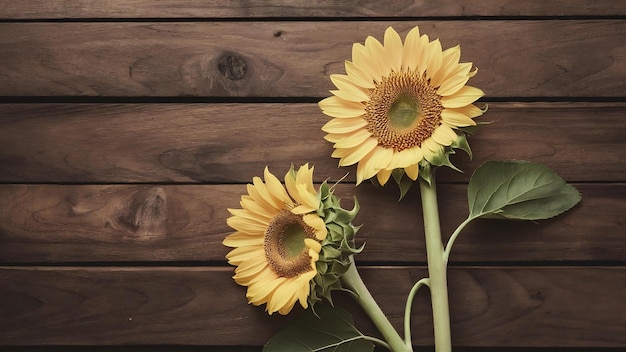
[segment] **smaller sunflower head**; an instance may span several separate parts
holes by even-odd
[[[327,185],[323,184],[320,192],[316,191],[313,184],[313,167],[302,165],[296,172],[293,168],[284,176],[285,186],[266,168],[264,174],[264,181],[259,177],[254,177],[252,184],[247,185],[248,194],[241,197],[241,209],[228,209],[232,216],[227,219],[227,224],[236,231],[227,236],[223,242],[225,246],[234,248],[226,256],[230,264],[236,266],[234,280],[239,284],[247,287],[247,297],[250,303],[257,305],[266,304],[266,309],[269,314],[276,312],[283,314],[289,313],[297,301],[305,308],[318,300],[316,295],[309,294],[318,290],[316,283],[329,281],[317,278],[334,271],[328,269],[323,265],[337,255],[331,250],[343,247],[332,245],[331,238],[335,229],[327,227],[325,220],[328,215],[337,211],[328,209],[329,199],[332,195]]]
[[[460,46],[443,50],[438,39],[431,41],[427,35],[420,35],[418,26],[409,31],[403,43],[397,32],[391,26],[385,31],[383,44],[371,36],[366,39],[364,44],[354,43],[352,50],[352,60],[345,63],[346,74],[334,74],[329,77],[338,90],[331,90],[332,96],[321,101],[319,105],[323,112],[333,118],[321,128],[327,133],[325,139],[333,143],[335,149],[332,156],[340,159],[339,166],[357,165],[357,184],[376,175],[378,183],[385,185],[392,173],[397,182],[405,173],[412,181],[417,179],[421,169],[450,164],[448,158],[454,147],[469,151],[464,129],[477,125],[474,119],[485,111],[472,104],[484,94],[482,90],[466,85],[467,81],[476,74],[471,63],[460,63]]]

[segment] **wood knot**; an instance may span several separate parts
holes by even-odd
[[[146,240],[147,239],[157,239],[167,235],[167,197],[162,187],[154,187],[137,193],[126,205],[122,210],[119,219],[120,223],[132,233],[136,239]]]
[[[242,56],[232,53],[224,53],[217,61],[217,68],[221,75],[222,75],[230,80],[234,81],[243,79],[246,75],[248,71],[248,65],[246,61]]]

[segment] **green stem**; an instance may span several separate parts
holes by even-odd
[[[424,220],[427,257],[429,277],[429,284],[431,295],[431,301],[433,313],[433,318],[435,345],[435,352],[446,352],[451,351],[450,316],[449,311],[446,272],[446,267],[443,256],[443,248],[439,218],[434,173],[431,178],[431,185],[422,179],[420,179],[420,187]]]
[[[465,227],[465,226],[471,222],[474,218],[470,216],[460,224],[450,237],[446,245],[443,256],[445,265],[447,265],[451,249],[456,239],[460,233]]]
[[[407,298],[406,306],[405,307],[404,324],[405,342],[406,346],[412,346],[411,333],[410,323],[411,315],[411,310],[414,298],[416,294],[420,287],[424,285],[429,286],[429,278],[422,278],[413,286]]]
[[[348,269],[341,277],[345,288],[349,289],[356,294],[356,302],[360,305],[370,318],[381,333],[393,352],[407,352],[411,350],[405,345],[403,340],[391,324],[368,290],[361,278],[358,272],[352,256],[350,258],[351,262]]]
[[[386,341],[371,336],[363,335],[362,337],[363,339],[379,345],[389,350],[391,350],[390,346],[388,345]]]

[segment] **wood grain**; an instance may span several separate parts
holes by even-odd
[[[344,61],[350,59],[352,43],[363,42],[367,34],[381,39],[385,28],[391,24],[403,35],[416,24],[433,38],[441,38],[445,48],[461,43],[464,61],[472,61],[481,71],[470,83],[482,88],[492,97],[623,97],[626,90],[626,45],[623,39],[626,32],[626,22],[618,20],[574,20],[510,21],[486,20],[482,21],[427,21],[395,22],[380,21],[332,22],[229,22],[194,22],[0,23],[0,96],[112,96],[135,97],[147,96],[250,97],[324,97],[332,87],[328,74],[344,72]]]
[[[0,262],[9,263],[102,262],[223,262],[228,249],[220,243],[233,230],[226,225],[227,208],[238,208],[240,196],[246,193],[244,185],[185,186],[133,185],[105,186],[95,185],[73,186],[45,185],[0,185]],[[622,229],[626,218],[623,212],[623,201],[626,197],[626,184],[604,185],[584,185],[575,185],[583,195],[583,202],[567,213],[553,220],[528,223],[491,220],[477,220],[466,229],[456,243],[450,262],[597,261],[626,261],[626,241]],[[354,224],[364,224],[357,237],[359,242],[368,244],[359,259],[366,262],[409,263],[426,262],[418,193],[412,190],[403,202],[397,203],[397,191],[376,189],[366,184],[355,190],[352,185],[339,185],[336,192],[347,209],[352,207],[352,195],[356,194],[362,207]],[[439,185],[439,199],[444,237],[448,236],[467,215],[466,188],[462,185]]]
[[[440,0],[436,2],[424,0],[415,0],[384,2],[373,0],[344,1],[338,0],[303,0],[289,1],[279,0],[243,1],[187,0],[183,1],[169,0],[154,2],[143,0],[136,0],[96,2],[83,0],[69,2],[58,0],[32,0],[28,1],[2,0],[0,4],[0,19],[32,19],[103,18],[238,18],[296,17],[300,18],[315,17],[391,17],[486,16],[614,16],[626,14],[626,7],[623,2],[607,0],[569,0],[566,6],[558,2],[547,2],[539,0],[516,1],[512,0],[487,1],[473,0]]]
[[[4,104],[0,113],[0,182],[22,183],[26,182],[77,183],[176,182],[247,183],[267,165],[280,174],[292,164],[313,163],[316,167],[316,179],[320,182],[328,178],[336,180],[351,172],[347,180],[354,180],[355,167],[337,168],[337,159],[331,159],[332,145],[324,140],[321,126],[329,119],[313,104]],[[487,160],[519,159],[542,163],[553,169],[568,181],[626,181],[623,162],[626,158],[622,132],[626,126],[626,103],[493,103],[481,121],[494,121],[469,139],[475,156],[472,162],[463,152],[453,156],[453,162],[464,170],[464,175],[448,169],[441,169],[439,181],[452,182],[467,181],[473,170]]]
[[[1,345],[108,345],[112,344],[261,345],[290,319],[277,316],[267,316],[262,309],[246,304],[244,289],[230,280],[231,268],[75,268],[5,267],[0,270],[0,309]],[[518,268],[512,267],[486,268],[454,267],[449,274],[453,345],[461,346],[502,346],[616,347],[625,345],[626,307],[622,304],[626,296],[626,270],[622,267],[534,267]],[[425,274],[425,267],[380,268],[364,267],[361,272],[373,295],[397,327],[401,326],[404,298],[412,283]],[[429,305],[426,292],[419,292],[413,313],[413,340],[416,345],[432,345]],[[370,334],[372,328],[355,305],[339,303],[355,313],[358,326]]]

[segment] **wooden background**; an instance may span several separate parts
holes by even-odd
[[[466,173],[442,170],[438,173],[440,206],[444,233],[448,234],[467,216],[465,185],[474,168],[489,159],[524,159],[549,165],[584,194],[582,203],[561,218],[535,223],[478,220],[461,235],[452,253],[449,274],[453,343],[459,351],[620,351],[626,348],[626,239],[624,235],[626,186],[626,1],[599,0],[291,1],[128,1],[1,0],[0,15],[0,347],[9,351],[159,351],[257,351],[288,319],[246,304],[245,291],[230,279],[233,269],[223,260],[227,250],[220,243],[229,232],[226,207],[236,207],[246,184],[266,166],[281,176],[291,164],[314,163],[317,181],[335,180],[352,171],[336,192],[349,207],[353,193],[361,200],[359,243],[367,242],[366,251],[357,259],[367,285],[398,328],[409,286],[426,274],[418,191],[412,190],[400,205],[393,187],[378,190],[367,184],[354,188],[354,168],[339,169],[320,128],[327,119],[315,104],[332,89],[328,74],[343,73],[343,60],[350,59],[351,44],[371,35],[381,39],[385,28],[391,24],[404,36],[415,24],[432,38],[440,37],[445,48],[461,44],[463,61],[472,61],[481,71],[470,83],[485,90],[490,109],[482,120],[494,121],[471,139],[474,161],[459,153],[453,159]],[[428,293],[419,293],[413,315],[413,341],[418,351],[431,351],[432,333]],[[338,296],[365,332],[374,333],[371,324],[346,297]]]

